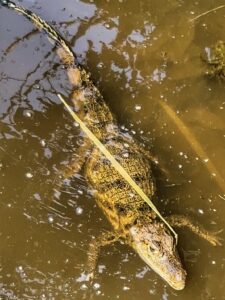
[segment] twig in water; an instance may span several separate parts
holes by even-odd
[[[217,7],[213,9],[212,9],[200,14],[197,16],[189,20],[191,22],[192,22],[200,18],[201,17],[206,15],[210,13],[218,10],[225,7],[225,5],[222,5]]]

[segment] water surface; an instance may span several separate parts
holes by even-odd
[[[72,153],[76,152],[82,136],[57,98],[57,92],[69,96],[70,88],[65,71],[59,62],[55,49],[43,33],[38,33],[30,22],[14,12],[1,7],[0,12],[0,170],[0,240],[0,299],[164,299],[225,299],[224,246],[215,248],[186,230],[179,230],[179,251],[188,274],[186,287],[182,292],[174,291],[143,263],[133,250],[119,243],[102,249],[93,286],[88,290],[82,275],[89,243],[92,238],[96,238],[102,229],[110,229],[110,225],[96,205],[91,192],[81,172],[61,187],[54,186],[54,179],[61,165],[69,161]],[[213,162],[221,176],[225,179],[225,116],[224,83],[204,77],[205,67],[200,55],[217,41],[224,38],[224,26],[225,8],[190,22],[197,15],[223,4],[223,1],[212,1],[208,0],[192,1],[171,0],[135,1],[116,0],[112,1],[69,1],[50,0],[24,1],[20,3],[54,25],[71,44],[80,62],[86,66],[122,128],[125,128],[156,155],[165,173],[155,170],[159,201],[155,203],[163,215],[179,213],[192,217],[201,224],[213,231],[218,231],[224,227],[224,216],[225,200],[224,189],[219,188],[214,175],[208,171],[205,165],[208,158]],[[208,156],[205,161],[201,160],[173,122],[158,104],[162,100],[167,102],[194,134]]]

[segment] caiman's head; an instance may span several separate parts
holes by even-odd
[[[155,221],[151,223],[143,225],[138,224],[134,225],[130,228],[130,233],[132,238],[131,245],[144,261],[158,274],[173,288],[177,290],[183,289],[185,285],[186,273],[181,264],[180,259],[177,253],[174,239],[165,227],[164,224]]]

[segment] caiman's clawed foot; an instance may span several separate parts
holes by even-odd
[[[199,225],[194,223],[191,219],[185,216],[179,215],[173,215],[166,218],[170,225],[176,227],[186,227],[193,232],[199,236],[207,241],[214,246],[221,246],[222,244],[223,239],[216,235],[222,231],[221,229],[219,232],[212,232],[208,231]]]
[[[106,231],[102,233],[101,234],[98,238],[91,241],[90,246],[89,244],[88,259],[86,268],[86,272],[87,279],[88,281],[92,282],[94,275],[100,250],[101,247],[109,245],[117,241],[120,237],[120,236],[113,232],[110,232]]]
[[[222,246],[223,238],[222,238],[217,235],[223,231],[223,229],[220,230],[215,232],[208,232],[208,241],[214,246]]]
[[[87,155],[88,150],[91,148],[91,144],[89,140],[85,139],[84,138],[82,145],[77,149],[76,154],[73,154],[71,159],[70,160],[67,165],[62,166],[57,175],[54,181],[55,186],[59,188],[63,185],[63,181],[72,177],[80,171],[85,162]]]

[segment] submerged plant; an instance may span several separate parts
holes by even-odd
[[[212,77],[215,77],[220,79],[225,80],[225,42],[221,41],[219,41],[211,48],[206,48],[206,56],[204,59],[208,65],[208,69],[206,72],[206,74]]]
[[[195,136],[186,125],[179,117],[176,113],[167,103],[163,101],[159,101],[159,104],[165,112],[174,123],[177,127],[185,139],[186,139],[190,146],[197,155],[201,160],[211,176],[221,189],[225,194],[225,183],[224,179],[214,164],[208,156],[204,149]]]

